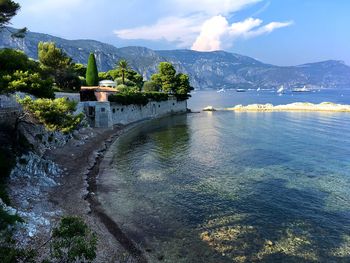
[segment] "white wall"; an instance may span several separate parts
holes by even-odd
[[[78,106],[77,113],[84,111],[89,118],[92,126],[99,127],[110,127],[117,124],[121,124],[125,125],[134,122],[142,120],[160,117],[172,114],[186,112],[187,110],[187,101],[178,101],[175,99],[171,99],[167,101],[158,102],[152,101],[145,106],[133,105],[127,105],[127,106],[116,103],[104,102],[81,102]],[[94,107],[94,114],[89,116],[89,107]]]

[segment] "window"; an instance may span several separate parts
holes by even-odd
[[[123,112],[124,108],[123,109],[122,107],[121,112]]]
[[[105,112],[105,108],[101,108],[101,112]]]
[[[115,113],[116,111],[115,107],[114,109],[113,107],[112,112]]]
[[[94,116],[95,108],[91,106],[89,106],[88,109],[88,116]]]

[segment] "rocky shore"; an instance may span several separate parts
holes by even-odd
[[[237,111],[304,111],[327,112],[350,112],[350,105],[345,105],[328,102],[323,102],[319,104],[316,104],[304,102],[297,102],[293,103],[284,105],[277,105],[275,106],[271,104],[253,104],[244,106],[242,105],[237,105],[232,108],[227,108],[224,110]]]

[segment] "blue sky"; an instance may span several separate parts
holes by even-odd
[[[267,63],[282,65],[293,65],[331,59],[343,60],[350,65],[350,0],[154,0],[150,1],[140,0],[58,0],[17,0],[23,8],[13,20],[13,26],[18,27],[27,26],[30,31],[46,33],[70,39],[93,39],[113,44],[118,47],[133,45],[144,46],[154,49],[175,49],[184,48],[202,51],[224,50],[250,56]]]

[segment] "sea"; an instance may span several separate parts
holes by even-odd
[[[322,112],[235,112],[229,111],[199,112],[209,104],[215,108],[231,107],[238,104],[271,103],[275,105],[296,102],[329,102],[350,104],[350,89],[326,89],[321,91],[279,94],[274,90],[238,92],[232,90],[224,92],[210,91],[195,91],[188,103],[193,113],[144,122],[123,135],[112,145],[110,152],[112,157],[107,169],[101,173],[98,182],[98,198],[107,213],[133,241],[138,246],[143,249],[151,262],[319,262],[350,262],[350,113]]]

